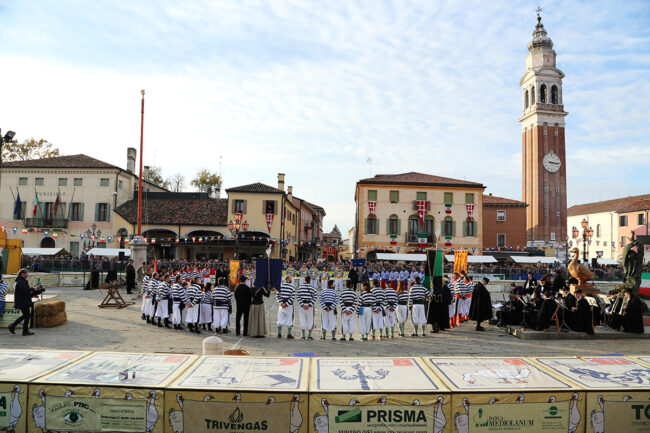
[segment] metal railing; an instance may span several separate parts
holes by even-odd
[[[60,218],[26,218],[24,221],[24,227],[32,227],[61,228],[68,228],[68,219]]]

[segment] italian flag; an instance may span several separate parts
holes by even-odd
[[[38,206],[40,206],[40,203],[36,191],[35,193],[35,197],[33,211],[33,216],[36,216],[37,214]]]
[[[639,290],[639,294],[647,296],[650,296],[650,273],[642,273],[642,279],[641,284]]]

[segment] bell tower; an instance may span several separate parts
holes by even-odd
[[[519,120],[522,132],[523,181],[522,188],[523,201],[528,204],[527,211],[527,241],[555,242],[564,240],[567,233],[566,225],[567,211],[566,183],[565,134],[565,113],[562,98],[562,79],[564,75],[556,66],[556,53],[553,49],[553,44],[541,21],[541,9],[537,8],[537,22],[532,39],[528,44],[529,53],[526,58],[526,71],[520,81],[522,92],[522,114]]]

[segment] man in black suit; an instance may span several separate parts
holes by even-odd
[[[537,281],[533,276],[532,272],[528,272],[527,277],[527,279],[524,284],[524,290],[525,288],[527,294],[532,295],[532,294],[534,290],[537,285]]]
[[[585,332],[588,334],[594,334],[594,329],[592,319],[592,312],[589,304],[582,294],[582,290],[578,288],[575,291],[576,307],[573,307],[573,324],[574,322],[573,330],[579,332]]]
[[[359,281],[359,274],[356,266],[350,270],[348,274],[348,277],[352,285],[352,288],[356,290],[357,285]]]
[[[129,259],[128,263],[125,269],[126,279],[126,284],[127,294],[131,294],[133,289],[135,288],[135,284],[136,272],[135,268],[133,264],[133,260]]]
[[[642,312],[643,310],[643,305],[642,301],[638,295],[633,295],[631,289],[625,289],[624,293],[627,299],[628,297],[628,302],[624,310],[623,323],[623,328],[624,332],[639,333],[643,333],[644,329]]]
[[[247,278],[243,275],[239,277],[239,283],[235,289],[234,295],[236,303],[236,335],[240,336],[240,327],[242,316],[244,320],[243,329],[243,336],[248,336],[248,329],[249,315],[252,297],[251,289],[245,284]]]
[[[29,330],[29,324],[31,316],[31,309],[33,305],[32,298],[44,292],[44,289],[34,289],[29,287],[29,283],[27,280],[28,273],[26,269],[21,269],[18,274],[15,285],[15,293],[14,304],[16,308],[21,310],[22,315],[8,327],[9,331],[13,334],[15,334],[15,328],[22,322],[24,322],[22,336],[34,335],[34,333]]]

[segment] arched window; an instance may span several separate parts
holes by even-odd
[[[546,103],[547,99],[546,97],[547,95],[547,88],[545,84],[542,84],[540,87],[540,102],[542,103]]]
[[[455,236],[455,223],[451,217],[447,216],[448,217],[445,217],[441,224],[441,228],[442,230],[443,236]]]
[[[474,221],[470,221],[468,217],[463,223],[463,235],[469,237],[476,237],[477,235],[477,223]]]
[[[553,85],[551,89],[551,103],[554,104],[559,104],[558,91],[558,89],[556,85]]]
[[[419,215],[410,215],[408,222],[408,243],[416,243],[417,241],[419,230],[420,229],[419,224]]]
[[[601,237],[601,225],[599,224],[597,224],[596,231],[596,237],[599,238]]]
[[[529,106],[529,93],[527,89],[525,92],[525,108],[528,108]]]
[[[400,221],[396,214],[392,214],[387,220],[387,234],[392,235],[399,235],[401,227],[400,226]]]
[[[534,85],[531,89],[531,106],[536,104],[535,93],[535,89]]]
[[[424,221],[424,226],[423,233],[426,233],[427,237],[427,242],[432,244],[433,240],[434,234],[435,221],[433,216],[429,215],[426,215]]]

